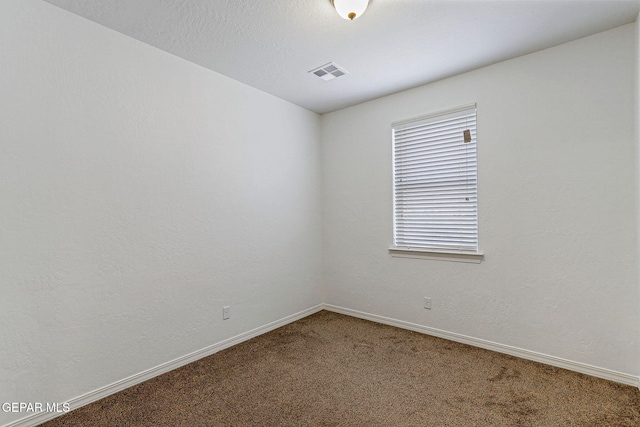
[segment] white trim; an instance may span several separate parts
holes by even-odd
[[[470,252],[457,252],[438,250],[432,250],[394,247],[390,247],[388,250],[391,256],[395,257],[421,259],[473,263],[479,263],[484,259],[484,254],[481,252],[474,253]]]
[[[578,372],[592,376],[640,388],[640,377],[565,359],[463,335],[408,322],[328,304],[320,304],[246,332],[131,376],[67,401],[73,410],[170,371],[208,356],[225,349],[323,310],[334,312],[379,323],[401,328],[466,344]],[[33,427],[64,414],[41,412],[6,424],[1,427]]]
[[[392,128],[397,127],[403,126],[411,124],[415,122],[420,122],[426,120],[460,112],[472,109],[477,109],[477,103],[470,103],[472,104],[462,105],[454,108],[443,110],[407,119],[396,121],[391,124]]]
[[[240,334],[173,360],[128,377],[75,398],[68,400],[71,410],[74,410],[135,385],[193,362],[235,345],[243,342],[323,310],[323,303],[312,307],[254,329]],[[2,427],[33,427],[64,414],[61,413],[40,412],[6,424]]]
[[[325,310],[405,329],[478,347],[557,367],[616,382],[640,388],[640,377],[590,365],[511,346],[506,345],[464,335],[417,324],[368,313],[324,303]]]

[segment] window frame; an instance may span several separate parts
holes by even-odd
[[[477,153],[476,126],[473,127],[473,140],[475,152],[475,186],[474,191],[476,195],[475,204],[475,239],[476,245],[474,249],[455,249],[433,246],[397,246],[398,209],[396,205],[398,197],[396,179],[396,159],[397,155],[396,144],[396,131],[411,128],[413,124],[420,127],[421,123],[425,126],[441,117],[454,117],[458,114],[461,116],[473,109],[474,120],[477,120],[477,105],[473,103],[455,108],[444,110],[410,119],[391,123],[392,159],[393,211],[392,215],[393,221],[393,243],[389,250],[390,255],[395,257],[427,259],[449,261],[479,263],[483,260],[484,255],[479,249],[478,208],[477,189],[478,191],[477,171],[478,151]]]

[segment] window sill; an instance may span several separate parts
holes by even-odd
[[[389,249],[390,255],[394,257],[410,258],[435,260],[456,262],[475,263],[479,263],[483,260],[484,256],[483,252],[472,253],[441,251],[418,249],[399,248],[393,247]]]

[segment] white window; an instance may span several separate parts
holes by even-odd
[[[481,255],[478,250],[477,202],[476,107],[472,105],[393,124],[394,190],[394,245],[391,252],[408,251]]]

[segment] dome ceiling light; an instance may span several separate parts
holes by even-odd
[[[359,18],[365,11],[368,6],[369,0],[331,0],[334,7],[339,15],[343,18],[347,20],[353,20]]]

